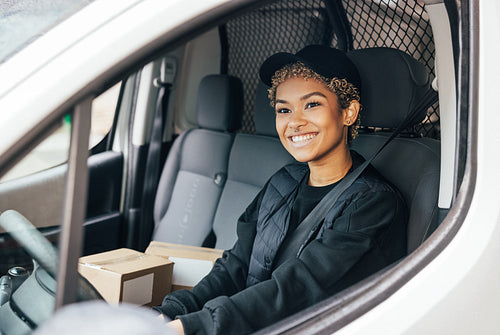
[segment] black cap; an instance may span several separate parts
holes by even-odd
[[[268,86],[272,85],[272,78],[276,71],[282,68],[286,65],[298,62],[301,62],[318,74],[328,79],[336,78],[341,79],[345,79],[361,91],[361,81],[359,73],[355,65],[347,56],[345,52],[337,49],[322,45],[309,45],[294,54],[282,52],[270,56],[262,65],[259,72],[261,80]]]

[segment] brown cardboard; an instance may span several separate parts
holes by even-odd
[[[216,260],[222,256],[223,250],[183,245],[154,241],[152,241],[144,253],[164,257],[174,262],[172,282],[172,291],[180,289],[190,289],[210,271]]]
[[[173,266],[172,262],[164,258],[135,251],[130,249],[124,248],[83,257],[79,258],[79,272],[83,276],[94,286],[107,302],[114,304],[124,302],[148,306],[160,305],[164,296],[170,292]]]

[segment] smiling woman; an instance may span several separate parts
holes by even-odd
[[[296,54],[278,53],[267,59],[259,70],[263,83],[272,83],[271,95],[276,111],[276,128],[283,146],[298,162],[286,166],[276,172],[238,220],[238,239],[233,248],[227,250],[208,275],[190,291],[183,290],[170,293],[157,310],[173,319],[178,318],[172,325],[180,328],[181,333],[239,334],[255,331],[327,298],[401,258],[406,254],[406,234],[407,210],[400,193],[370,166],[366,169],[360,168],[364,160],[359,154],[350,151],[347,142],[348,128],[357,119],[360,105],[358,100],[345,101],[346,92],[359,90],[361,80],[357,69],[344,52],[325,46],[308,46]],[[344,190],[344,177],[355,171],[363,171],[357,179]],[[340,80],[347,89],[330,90],[330,82]],[[329,201],[328,195],[333,193],[340,189],[338,198]],[[317,213],[326,201],[326,214]],[[303,63],[299,66],[287,66],[298,61]],[[303,76],[300,72],[312,75]]]

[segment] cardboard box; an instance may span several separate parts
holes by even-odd
[[[172,291],[180,289],[190,289],[200,281],[204,276],[210,272],[216,260],[222,256],[223,250],[183,245],[154,241],[152,241],[144,253],[164,257],[174,262],[172,282]]]
[[[130,249],[124,248],[83,257],[79,259],[79,271],[97,290],[107,302],[114,304],[122,302],[148,306],[160,305],[164,296],[170,292],[173,266],[172,262],[164,258],[152,255],[149,255]]]

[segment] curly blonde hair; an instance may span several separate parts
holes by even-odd
[[[313,79],[326,85],[338,98],[339,107],[342,109],[348,108],[353,100],[360,102],[360,97],[359,90],[345,79],[339,79],[335,77],[331,80],[315,72],[300,61],[295,63],[289,64],[276,71],[272,78],[272,83],[271,87],[268,91],[268,94],[272,107],[275,108],[276,102],[276,91],[278,86],[286,80],[290,78],[296,78]],[[352,125],[348,127],[348,139],[351,140],[355,139],[358,134],[358,130],[360,122],[359,113],[356,120]],[[360,112],[362,108],[360,104]]]

